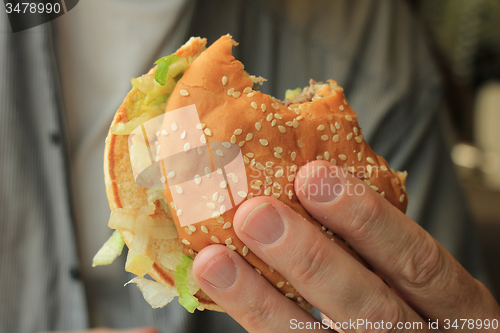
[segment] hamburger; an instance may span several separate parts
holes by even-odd
[[[147,74],[132,80],[132,90],[128,93],[113,120],[105,145],[104,170],[107,196],[111,210],[109,226],[116,230],[94,258],[94,265],[109,264],[119,255],[125,243],[129,248],[125,269],[138,276],[129,282],[137,284],[152,307],[162,307],[178,295],[181,304],[189,311],[208,309],[222,311],[194,282],[191,272],[192,260],[201,249],[212,244],[224,244],[239,254],[277,289],[305,309],[310,310],[311,306],[282,275],[257,257],[236,236],[232,223],[237,207],[244,201],[260,195],[273,196],[288,205],[329,238],[364,264],[363,260],[339,237],[316,221],[302,206],[296,197],[293,182],[298,169],[314,159],[326,160],[361,179],[401,211],[405,212],[408,201],[405,185],[406,174],[391,169],[384,158],[374,153],[366,142],[354,112],[345,97],[342,89],[333,79],[324,83],[311,80],[304,89],[288,90],[284,102],[257,90],[265,79],[247,74],[242,64],[232,56],[232,48],[238,44],[227,34],[206,48],[206,39],[192,38],[174,54],[160,59]],[[147,273],[153,280],[143,278]]]

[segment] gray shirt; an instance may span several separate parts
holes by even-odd
[[[473,226],[456,180],[438,121],[438,112],[442,107],[441,82],[423,33],[406,4],[400,1],[369,2],[365,1],[233,1],[189,1],[182,14],[188,27],[175,33],[177,44],[168,46],[174,49],[191,35],[207,37],[210,43],[228,32],[240,43],[233,53],[244,63],[246,71],[269,79],[261,90],[282,98],[285,89],[306,85],[310,77],[318,81],[333,78],[344,88],[348,100],[360,117],[359,121],[367,140],[375,151],[386,158],[391,167],[409,172],[407,187],[410,199],[408,215],[423,226],[439,241],[476,277],[483,278]],[[74,164],[68,165],[66,125],[71,119],[64,119],[63,100],[59,81],[62,62],[56,62],[52,25],[46,24],[24,32],[12,34],[4,16],[0,15],[0,185],[0,305],[0,332],[33,332],[39,330],[64,330],[85,328],[89,323],[89,313],[102,314],[94,323],[116,327],[149,325],[158,327],[164,332],[237,332],[243,329],[225,314],[203,311],[190,315],[175,302],[160,310],[152,310],[135,288],[119,286],[128,276],[113,277],[111,285],[79,279],[78,269],[91,263],[78,261],[68,179],[74,172]],[[131,68],[110,67],[101,71],[103,76],[112,76],[118,71],[128,77],[137,76],[151,67],[154,59],[144,59],[148,61]],[[125,94],[98,104],[105,105],[96,127],[105,128]],[[134,38],[150,38],[147,31],[124,42],[135,43]],[[92,139],[104,143],[104,130]],[[84,280],[88,291],[88,309],[84,290]],[[164,42],[157,45],[164,51],[168,50]],[[114,6],[112,1],[104,1],[103,5]]]

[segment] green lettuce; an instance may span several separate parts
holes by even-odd
[[[92,265],[93,267],[103,265],[108,265],[112,263],[121,253],[123,249],[124,245],[124,241],[119,231],[115,230],[111,236],[94,256]]]
[[[179,303],[187,309],[191,314],[200,304],[195,296],[190,293],[188,283],[188,267],[193,264],[193,260],[189,256],[183,255],[181,258],[181,264],[178,265],[175,270],[175,282],[179,296]]]
[[[179,56],[172,54],[173,55],[166,56],[161,58],[156,61],[157,67],[155,73],[155,79],[161,86],[165,85],[169,68],[170,65],[179,59]]]

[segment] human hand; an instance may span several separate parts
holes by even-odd
[[[360,320],[377,324],[380,328],[365,326],[343,326],[344,331],[426,332],[438,327],[429,327],[429,320],[443,330],[454,329],[453,323],[458,324],[458,331],[499,332],[500,308],[490,292],[476,280],[435,240],[417,224],[397,209],[362,181],[325,161],[315,161],[300,169],[295,181],[295,188],[300,202],[315,219],[345,239],[373,268],[376,274],[367,269],[294,211],[278,200],[268,197],[257,197],[242,204],[235,216],[233,225],[238,236],[257,256],[280,272],[297,290],[306,299],[334,322],[343,323]],[[235,252],[223,245],[212,245],[199,252],[193,264],[193,274],[198,285],[220,306],[250,332],[285,332],[303,327],[312,332],[326,330],[313,316],[302,309],[272,286]],[[352,190],[353,186],[362,186],[365,194],[355,195]],[[337,197],[329,190],[341,186],[343,190]],[[324,189],[317,194],[310,190],[314,186]],[[468,320],[463,327],[463,319],[473,320],[473,329]],[[413,327],[397,327],[399,322]],[[346,192],[351,185],[351,193]]]

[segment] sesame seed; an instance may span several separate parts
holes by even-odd
[[[250,157],[248,158],[253,158],[254,156],[254,154],[252,153],[247,153],[246,156]]]
[[[365,179],[364,182],[369,185],[371,185],[371,182],[367,179]]]
[[[321,138],[321,140],[326,141],[329,139],[328,135],[322,135]]]
[[[246,141],[240,141],[238,145],[240,146],[238,147],[243,147]]]
[[[175,177],[176,174],[175,171],[170,171],[167,176],[167,179],[171,179],[171,178]]]
[[[214,218],[219,218],[220,217],[220,213],[217,211],[213,213],[211,217]]]
[[[293,182],[295,178],[295,176],[296,175],[292,174],[290,175],[289,175],[287,179],[288,179],[289,182]]]
[[[303,119],[303,115],[301,115],[296,118],[298,121],[302,119]]]
[[[234,88],[230,88],[227,92],[228,95],[232,95],[235,91],[235,89]]]
[[[271,178],[267,176],[266,177],[266,183],[268,184],[272,184],[273,182]]]
[[[335,122],[335,127],[336,129],[340,129],[340,124],[337,122]]]
[[[297,301],[299,302],[303,302],[305,300],[301,297],[297,297]]]
[[[282,288],[283,287],[285,283],[282,281],[280,282],[278,282],[277,285],[278,288]]]
[[[161,134],[165,136],[169,134],[168,133],[166,130],[162,130],[161,133]]]
[[[261,271],[257,268],[254,269],[258,272],[256,273],[260,273],[258,274],[262,275]]]
[[[316,160],[323,160],[323,156],[321,155],[317,155],[316,158]]]
[[[195,232],[196,231],[196,227],[194,225],[190,225],[187,227],[191,230],[189,231]]]
[[[368,157],[367,158],[368,163],[373,164],[375,164],[375,161],[372,159],[374,158]]]
[[[266,172],[271,175],[274,173],[273,169],[266,169]]]
[[[265,168],[261,163],[257,162],[255,165],[257,169],[262,170],[266,169]]]
[[[181,91],[180,89],[180,94],[183,96],[188,96],[189,94],[190,93],[186,90],[182,89]]]
[[[267,115],[266,119],[267,121],[271,121],[273,118],[273,114],[271,113]]]
[[[212,136],[212,132],[209,128],[205,128],[204,133],[209,136]]]
[[[216,190],[212,196],[212,200],[216,201],[218,198],[219,194]]]
[[[266,104],[262,103],[261,106],[262,111],[264,112],[268,109],[267,108]]]
[[[276,113],[274,114],[275,118],[276,118],[280,120],[282,120],[282,116],[280,114]]]
[[[174,122],[171,127],[172,131],[176,131],[178,127],[176,123]]]
[[[255,124],[255,128],[259,131],[261,130],[262,126],[260,122],[256,122]]]
[[[325,232],[329,235],[333,235],[333,232],[329,230]]]
[[[227,247],[233,250],[236,250],[236,246],[232,245],[227,245]]]
[[[382,171],[387,171],[388,170],[386,166],[385,165],[381,165],[380,168]]]
[[[211,174],[212,171],[210,167],[205,167],[204,172],[205,170],[205,173],[207,176]]]
[[[176,210],[177,208],[176,209],[176,204],[173,202],[171,202],[170,205],[172,209]]]
[[[219,202],[217,203],[222,203],[225,199],[225,197],[221,195],[217,201]]]
[[[339,108],[342,112],[344,110],[344,106],[342,105],[340,105]]]
[[[183,131],[180,137],[182,138],[180,139],[185,139],[186,135],[186,131]]]
[[[275,127],[274,126],[276,125],[277,121],[276,119],[273,119],[271,123],[271,126]]]
[[[279,104],[275,103],[273,103],[271,104],[274,109],[278,110],[279,108]]]
[[[236,98],[240,97],[241,93],[242,92],[237,91],[235,92],[231,95],[235,98]]]
[[[221,188],[226,188],[227,184],[225,180],[221,182],[220,185]]]
[[[215,204],[213,203],[207,203],[207,207],[211,209],[215,209]]]
[[[380,189],[378,187],[374,185],[370,185],[370,186],[373,190],[377,191]]]
[[[286,293],[285,296],[289,298],[294,298],[294,295],[291,293]]]
[[[247,246],[244,246],[242,250],[243,257],[244,256],[246,256],[248,254],[249,250]]]
[[[188,240],[184,239],[182,239],[182,243],[186,245],[190,245],[191,244]]]
[[[298,127],[298,122],[296,118],[294,118],[293,121],[293,127],[296,128]]]
[[[185,143],[184,148],[184,152],[186,152],[190,150],[190,143]]]
[[[243,156],[243,158],[244,162],[248,164],[250,161],[248,157],[247,156]]]
[[[289,199],[291,200],[293,195],[293,191],[291,190],[289,190],[288,195]]]
[[[256,102],[254,101],[251,102],[251,107],[255,109],[256,111],[258,107]]]
[[[201,226],[200,228],[202,232],[203,232],[207,234],[208,234],[208,230],[206,226]]]
[[[228,142],[222,142],[222,145],[226,148],[230,148],[231,146],[232,145]]]
[[[164,183],[165,183],[166,179],[165,181],[165,177],[162,176],[160,179],[161,182]]]
[[[199,174],[197,174],[194,176],[194,180],[197,185],[199,185],[201,182],[201,178]]]
[[[292,162],[293,161],[295,161],[296,157],[296,152],[292,152],[291,155]]]
[[[264,139],[260,139],[259,141],[263,146],[267,146],[268,144],[268,140]]]
[[[303,148],[305,145],[301,140],[298,140],[298,144],[299,148]]]
[[[211,236],[211,240],[216,243],[220,243],[220,240],[215,236]]]
[[[283,174],[284,173],[283,169],[278,169],[275,174],[275,177],[280,178]]]
[[[187,227],[184,229],[185,231],[188,235],[192,235],[192,231],[188,228]]]
[[[351,140],[353,136],[353,133],[349,133],[347,136],[347,140]]]
[[[339,135],[337,134],[333,136],[332,139],[334,142],[338,142],[339,140]]]
[[[385,192],[383,191],[380,193],[382,197],[385,197]]]
[[[252,87],[247,87],[243,90],[244,91],[242,92],[247,94],[251,92],[252,91]]]
[[[202,143],[206,143],[206,138],[204,134],[202,134],[200,138],[200,142]]]
[[[246,136],[246,141],[250,141],[253,137],[253,134],[252,133],[248,133]]]
[[[358,135],[358,128],[357,127],[353,127],[353,131],[356,136]]]
[[[402,194],[399,199],[400,202],[402,203],[404,200],[405,196],[406,195]]]
[[[346,106],[348,104],[346,99],[344,99],[343,102]]]
[[[223,76],[222,79],[222,84],[225,85],[227,84],[228,80],[229,79],[225,76]]]
[[[293,125],[293,122],[291,121],[287,121],[285,124],[290,127],[294,126]]]
[[[323,129],[324,131],[325,126],[322,124],[318,126],[317,129],[318,130],[322,131]]]
[[[328,160],[330,156],[329,152],[327,150],[324,154],[325,160]]]
[[[279,153],[282,153],[283,151],[284,150],[280,147],[275,147],[274,150]]]
[[[217,222],[223,224],[224,223],[224,219],[221,217],[217,217]]]
[[[183,192],[183,190],[180,186],[176,185],[176,189],[177,193],[182,194]]]
[[[273,187],[279,190],[281,189],[281,185],[279,183],[275,182],[273,183]]]
[[[255,92],[251,92],[247,94],[247,97],[251,98],[252,97],[255,95]]]
[[[274,152],[274,156],[279,159],[283,158],[282,157],[280,153],[276,152]]]
[[[231,238],[227,238],[225,241],[225,244],[228,245],[232,244],[232,239]]]
[[[226,207],[225,205],[221,205],[220,209],[219,210],[221,215],[225,213],[226,211]]]
[[[270,195],[271,191],[271,187],[267,187],[264,191],[265,196],[266,195]]]
[[[180,216],[182,214],[182,210],[180,209],[179,208],[176,212],[177,216]]]
[[[357,136],[356,135],[355,140],[357,143],[361,143],[363,141],[363,137],[361,136]]]
[[[279,125],[278,128],[281,133],[286,133],[286,128],[283,126]]]
[[[344,154],[340,154],[339,157],[341,160],[345,161],[347,158],[348,157]]]

